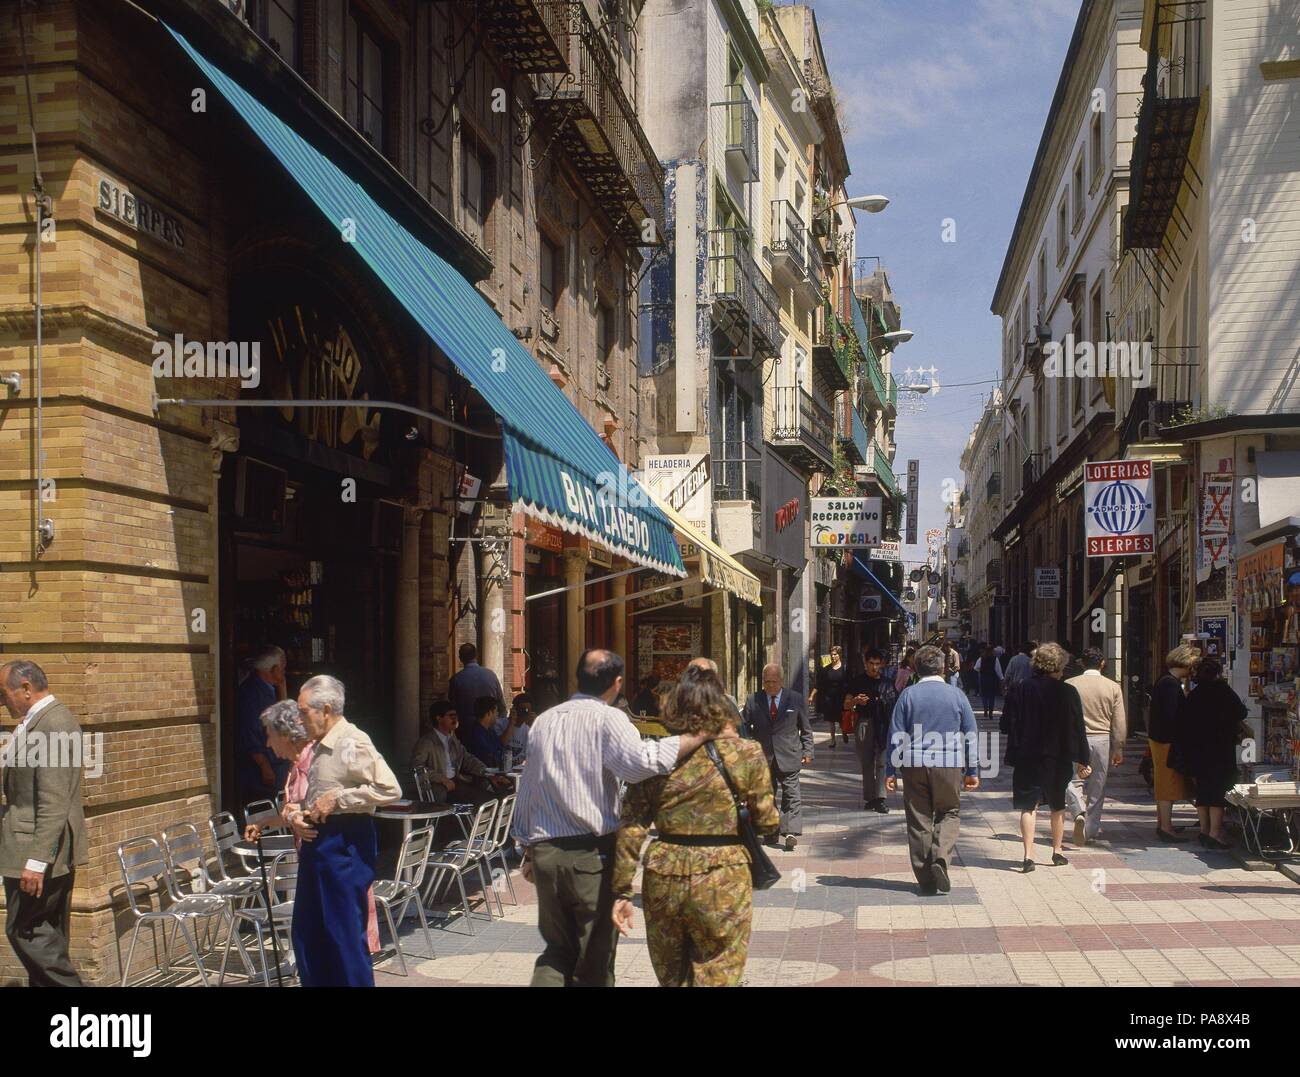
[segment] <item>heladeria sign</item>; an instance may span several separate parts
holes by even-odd
[[[812,548],[873,549],[881,545],[882,523],[882,497],[864,497],[860,498],[812,498],[810,504],[810,541]]]

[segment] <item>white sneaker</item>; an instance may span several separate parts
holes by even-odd
[[[1085,833],[1085,816],[1081,814],[1075,817],[1073,829],[1073,844],[1077,847],[1081,847],[1087,844],[1087,837]]]

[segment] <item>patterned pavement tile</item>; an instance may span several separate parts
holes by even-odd
[[[1018,816],[1010,804],[1008,772],[984,779],[978,792],[963,794],[962,823],[950,894],[921,898],[911,873],[900,797],[891,797],[889,815],[862,812],[857,758],[842,747],[830,753],[819,731],[817,759],[804,775],[805,831],[796,850],[771,852],[784,877],[776,887],[756,895],[745,983],[750,986],[1043,986],[1300,985],[1300,887],[1279,873],[1245,871],[1230,854],[1206,851],[1194,843],[1171,845],[1156,842],[1154,805],[1135,773],[1141,746],[1133,743],[1110,780],[1101,839],[1079,850],[1066,841],[1067,867],[1051,867],[1046,812],[1039,817],[1034,872],[1022,873]],[[518,906],[505,897],[504,917],[476,921],[472,937],[458,915],[439,922],[432,959],[411,922],[403,930],[411,976],[396,976],[389,962],[376,971],[381,986],[527,984],[539,951],[535,890],[513,873]],[[629,987],[655,984],[639,911],[631,937],[619,942],[616,981]],[[1183,808],[1175,821],[1194,837],[1194,818]]]

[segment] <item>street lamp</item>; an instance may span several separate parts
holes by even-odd
[[[913,331],[906,329],[900,329],[882,334],[879,339],[891,345],[903,344],[909,342],[913,336]]]
[[[847,199],[843,204],[847,205],[851,210],[861,210],[871,213],[878,213],[885,209],[890,203],[890,199],[883,195],[876,194],[855,197]]]

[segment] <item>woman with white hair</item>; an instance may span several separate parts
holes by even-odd
[[[278,758],[289,762],[290,766],[284,789],[284,805],[300,804],[307,792],[309,770],[313,754],[314,743],[303,727],[297,702],[284,699],[267,708],[259,717],[265,732],[268,745]],[[372,890],[368,898],[367,941],[371,954],[380,950],[376,911]],[[245,840],[256,841],[260,836],[262,827],[250,823],[245,829]],[[288,819],[282,815],[279,820],[270,821],[270,825],[289,825]],[[303,837],[295,833],[295,845],[300,851]],[[303,832],[313,838],[317,836],[315,829]]]
[[[1020,826],[1024,849],[1023,872],[1034,871],[1033,849],[1037,808],[1046,801],[1051,812],[1052,865],[1061,867],[1069,862],[1062,852],[1066,806],[1066,793],[1073,766],[1082,780],[1091,774],[1090,755],[1079,692],[1061,679],[1071,656],[1056,643],[1043,643],[1035,650],[1031,659],[1032,676],[1007,696],[999,730],[1007,738],[1006,763],[1013,768],[1013,805],[1020,813]]]

